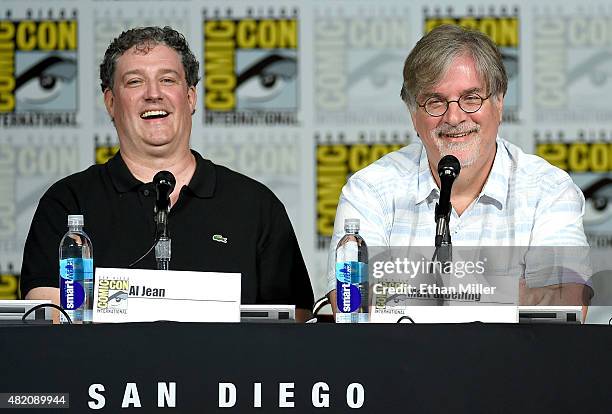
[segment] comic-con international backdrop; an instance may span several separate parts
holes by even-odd
[[[206,157],[266,183],[283,200],[297,233],[317,295],[324,295],[324,268],[339,192],[349,175],[416,138],[407,112],[399,97],[403,60],[418,38],[438,25],[448,23],[474,28],[488,34],[501,49],[509,78],[501,136],[569,172],[584,192],[587,201],[585,227],[592,246],[612,245],[612,206],[608,205],[612,191],[612,4],[607,0],[572,1],[542,0],[535,2],[402,0],[238,1],[213,0],[148,1],[58,0],[53,2],[3,0],[0,6],[0,298],[15,298],[24,242],[37,201],[52,182],[95,163],[104,163],[117,149],[117,137],[105,111],[97,77],[98,66],[108,43],[124,29],[147,25],[170,25],[185,34],[200,63],[199,104],[193,119],[192,146]]]

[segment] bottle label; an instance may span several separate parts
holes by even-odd
[[[69,258],[60,260],[60,302],[63,309],[68,310],[75,310],[79,308],[83,305],[85,298],[84,282],[93,280],[93,259]]]
[[[345,262],[336,262],[337,296],[337,303],[338,311],[342,313],[348,313],[356,311],[362,304],[362,296],[359,285],[367,282],[367,268],[364,263],[352,261]]]
[[[347,261],[343,262],[336,262],[336,277],[337,281],[344,283],[348,283],[353,284],[363,283],[367,282],[367,267],[365,263],[354,261]]]

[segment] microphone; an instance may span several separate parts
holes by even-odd
[[[156,199],[154,209],[156,228],[156,236],[155,253],[158,270],[168,270],[171,256],[171,240],[168,234],[167,225],[170,206],[170,195],[175,187],[176,181],[172,173],[168,171],[160,171],[154,175],[153,181],[156,193]]]
[[[452,186],[455,180],[459,175],[461,167],[457,158],[452,155],[445,155],[440,161],[438,165],[438,171],[441,185],[439,203],[438,202],[435,209],[436,229],[435,247],[438,247],[451,244],[449,228],[450,214],[452,207],[450,200]]]
[[[450,199],[452,186],[459,173],[461,168],[458,159],[452,155],[445,155],[440,161],[438,165],[438,174],[440,178],[441,186],[439,202],[436,211],[436,220],[442,216],[446,217],[450,215],[451,207]]]
[[[170,195],[175,187],[176,181],[172,173],[168,171],[161,171],[156,173],[153,179],[153,182],[155,186],[156,196],[154,211],[157,214],[162,211],[168,214],[170,206]]]

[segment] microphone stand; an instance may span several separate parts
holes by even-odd
[[[436,205],[435,212],[436,227],[435,248],[432,259],[432,265],[437,268],[436,263],[441,264],[439,271],[435,271],[436,281],[436,285],[444,286],[441,275],[447,273],[452,262],[452,246],[449,226],[452,207],[450,200],[452,186],[454,181],[459,174],[461,168],[459,160],[454,156],[449,154],[443,157],[438,164],[438,172],[440,180],[440,192],[439,201]]]
[[[435,279],[435,286],[443,287],[444,283],[442,279],[442,274],[446,274],[447,266],[452,260],[452,246],[450,232],[449,228],[450,214],[452,207],[449,202],[449,210],[444,213],[437,202],[435,211],[436,215],[436,226],[435,247],[430,268],[430,274],[434,273]],[[437,300],[437,306],[442,306],[445,300],[441,298]],[[442,263],[438,270],[438,266],[434,265],[438,262]]]
[[[170,195],[174,189],[176,182],[175,178],[170,171],[160,171],[152,178],[155,185],[156,195],[156,200],[154,209],[156,228],[156,235],[155,254],[158,270],[169,270],[169,265],[171,257],[171,240],[168,233],[168,216],[170,208]]]
[[[450,218],[450,211],[452,210],[452,206],[449,202],[449,210],[446,212],[442,212],[442,210],[437,202],[435,211],[436,215],[436,225],[435,248],[432,261],[438,260],[444,263],[452,261],[452,244],[449,226]]]
[[[171,241],[167,229],[167,210],[161,209],[156,212],[155,218],[156,226],[157,242],[155,246],[155,254],[158,270],[169,270],[169,265],[171,257]]]

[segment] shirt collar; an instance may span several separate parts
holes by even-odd
[[[217,180],[215,164],[213,164],[210,160],[204,159],[197,151],[191,150],[196,160],[196,168],[193,176],[188,186],[188,187],[198,198],[210,198],[214,196],[215,189]]]
[[[484,202],[488,202],[492,201],[502,209],[506,205],[507,197],[508,179],[510,172],[508,169],[508,161],[505,147],[498,136],[496,139],[496,153],[491,171],[483,188],[479,197],[479,201]],[[433,199],[439,197],[439,189],[432,175],[424,146],[421,146],[421,153],[419,163],[417,196],[415,201],[418,205],[429,198]]]
[[[439,189],[431,173],[425,148],[422,144],[421,147],[421,153],[419,161],[418,178],[418,186],[417,191],[416,204],[420,204],[431,196],[432,197],[439,194]]]
[[[188,187],[194,195],[200,198],[208,198],[213,196],[216,184],[216,170],[214,164],[209,160],[205,160],[198,152],[191,150],[196,160],[196,169]],[[117,192],[122,193],[136,190],[145,183],[142,182],[133,176],[122,158],[120,151],[105,164],[112,182]]]
[[[113,184],[117,192],[122,193],[132,191],[143,184],[140,180],[136,179],[129,170],[122,157],[119,150],[106,164],[106,168]]]
[[[496,143],[496,153],[491,171],[483,188],[480,194],[479,199],[480,202],[495,202],[501,210],[505,207],[507,199],[508,184],[510,173],[508,156],[506,148],[503,142],[497,136]]]

